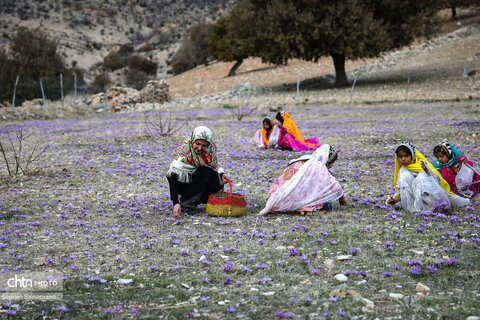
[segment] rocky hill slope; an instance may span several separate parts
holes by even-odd
[[[0,0],[0,47],[7,47],[10,39],[20,27],[43,30],[50,38],[58,42],[58,47],[68,65],[75,65],[88,71],[96,68],[112,48],[118,45],[127,43],[135,46],[147,42],[152,46],[153,50],[149,52],[148,57],[157,61],[159,65],[158,77],[165,77],[168,70],[166,62],[168,58],[176,49],[186,31],[190,26],[203,20],[212,21],[229,9],[238,0],[87,0],[83,1],[69,0],[39,1],[27,0]]]

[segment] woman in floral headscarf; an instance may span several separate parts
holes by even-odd
[[[222,168],[219,168],[216,153],[216,146],[212,140],[212,134],[209,128],[203,126],[199,126],[194,129],[189,139],[184,140],[175,150],[171,164],[167,173],[167,177],[170,187],[170,196],[174,206],[174,215],[179,216],[181,211],[187,214],[197,214],[196,208],[199,203],[206,203],[209,195],[219,191],[227,178]]]
[[[277,144],[281,148],[287,150],[303,151],[306,150],[314,150],[321,146],[316,137],[311,138],[306,140],[303,139],[296,125],[287,112],[282,111],[277,113],[276,118],[279,122],[277,125],[280,129],[280,133]]]
[[[441,175],[427,159],[414,147],[413,142],[406,141],[399,144],[395,150],[395,158],[394,179],[395,195],[388,198],[387,203],[393,205],[400,203],[401,207],[412,212],[430,210],[428,211],[443,212],[449,211],[453,207],[457,207],[466,206],[470,200],[457,196],[451,192],[449,184],[443,179]]]

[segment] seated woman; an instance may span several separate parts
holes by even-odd
[[[277,144],[278,139],[279,135],[279,130],[274,124],[274,120],[268,116],[263,119],[263,125],[262,129],[259,129],[255,134],[255,143],[259,148],[263,149],[270,148],[274,148]]]
[[[448,184],[440,174],[414,146],[410,141],[399,143],[395,151],[395,166],[394,177],[395,195],[387,200],[388,204],[394,205],[399,202],[401,207],[412,212],[417,211],[447,212],[453,207],[467,206],[469,200],[458,196],[452,193]]]
[[[223,169],[218,166],[216,151],[216,146],[212,140],[212,134],[209,128],[203,126],[199,126],[194,129],[190,137],[182,142],[175,150],[171,164],[167,173],[167,178],[170,188],[170,196],[174,206],[173,212],[176,217],[180,216],[181,212],[188,214],[197,214],[196,208],[199,203],[206,203],[208,196],[219,191],[227,181],[227,177],[224,173]]]
[[[320,145],[316,137],[311,138],[306,140],[303,139],[296,125],[287,112],[282,111],[277,113],[276,118],[279,122],[277,125],[280,129],[280,133],[277,144],[279,147],[285,150],[294,150],[296,151],[313,150],[317,149]]]
[[[446,180],[450,187],[450,189],[453,193],[469,197],[478,197],[480,193],[480,176],[473,168],[472,170],[473,163],[467,159],[465,155],[459,151],[452,145],[446,142],[436,145],[433,152],[438,161],[433,162],[433,166],[441,173],[442,177]],[[464,181],[465,185],[457,186],[456,179],[459,172],[464,164],[471,169],[471,179]]]
[[[317,211],[331,208],[330,202],[338,200],[341,205],[346,205],[346,200],[343,194],[343,190],[339,183],[331,174],[328,169],[337,158],[337,154],[335,150],[328,145],[322,145],[311,155],[305,155],[291,161],[289,165],[271,186],[268,199],[265,208],[258,214],[263,215],[269,212],[286,212],[297,211],[303,213],[312,214]]]

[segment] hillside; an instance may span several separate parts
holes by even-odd
[[[43,30],[51,39],[58,41],[58,48],[68,65],[75,65],[86,70],[94,70],[112,48],[120,44],[128,43],[135,46],[147,42],[154,48],[147,55],[159,63],[158,78],[166,77],[168,69],[166,60],[176,49],[187,29],[192,25],[203,20],[214,20],[228,10],[235,0],[158,0],[107,0],[103,1],[93,0],[80,1],[66,0],[60,1],[0,0],[0,29],[0,47],[7,47],[10,40],[19,27],[24,27]]]
[[[358,72],[357,89],[367,95],[360,100],[368,101],[383,100],[404,94],[404,87],[409,75],[412,82],[410,97],[416,99],[438,100],[443,99],[454,99],[459,96],[461,76],[466,62],[467,72],[474,73],[464,81],[465,96],[480,97],[480,14],[476,12],[462,11],[456,20],[452,21],[446,9],[440,13],[439,31],[432,39],[419,39],[412,45],[393,52],[387,52],[375,59],[347,60],[345,67],[350,81],[353,82],[354,75]],[[291,59],[287,65],[279,66],[261,63],[260,59],[250,58],[244,62],[235,76],[227,77],[228,71],[234,63],[215,62],[206,67],[202,66],[168,79],[172,96],[177,98],[188,97],[197,97],[201,93],[206,96],[230,90],[237,87],[246,87],[252,78],[252,87],[264,91],[291,91],[290,97],[295,97],[297,72],[300,71],[301,90],[309,90],[330,89],[314,95],[319,102],[340,101],[348,100],[350,88],[340,89],[331,89],[334,80],[335,72],[331,57],[324,57],[315,63]],[[312,96],[307,99],[312,102]]]

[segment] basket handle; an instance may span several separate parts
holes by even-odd
[[[231,214],[232,202],[232,193],[233,193],[232,189],[232,185],[230,180],[226,177],[225,179],[226,179],[229,185],[230,190],[229,203],[230,201],[229,205],[228,216],[232,215]],[[222,185],[222,190],[224,193],[224,185]]]

